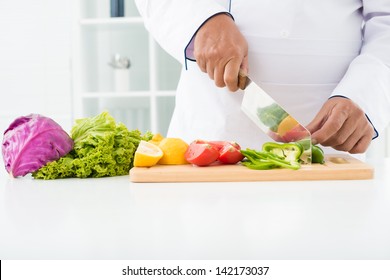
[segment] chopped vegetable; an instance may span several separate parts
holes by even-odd
[[[318,163],[323,164],[325,163],[324,154],[323,150],[318,146],[316,145],[312,145],[312,163]]]
[[[219,151],[211,145],[207,143],[201,142],[197,142],[197,140],[190,143],[190,144],[185,154],[185,158],[188,162],[198,166],[205,166],[209,165],[213,163],[218,159],[219,155]]]
[[[37,114],[31,114],[26,116],[20,117],[13,121],[4,133],[2,145],[2,154],[6,170],[14,177],[26,175],[37,170],[49,162],[56,160],[65,155],[73,148],[73,142],[69,135],[53,120],[47,117]]]
[[[188,162],[200,166],[206,166],[214,163],[217,161],[224,164],[235,164],[242,160],[245,157],[240,153],[241,147],[237,142],[231,141],[207,141],[198,139],[192,142],[189,147],[185,155]]]
[[[241,149],[239,145],[235,142],[228,142],[223,145],[223,147],[219,150],[219,154],[218,161],[225,164],[235,164],[240,161],[244,158],[240,151]]]
[[[270,152],[288,161],[299,161],[299,159],[303,152],[303,148],[301,144],[299,143],[282,143],[270,142],[266,142],[265,144],[264,142],[262,149],[266,152]]]
[[[204,141],[204,142],[209,144],[213,146],[215,148],[220,151],[224,146],[228,146],[232,145],[233,146],[237,149],[240,150],[241,148],[239,144],[237,142],[233,141]],[[197,140],[198,142],[204,140]]]
[[[285,143],[267,142],[263,144],[262,151],[256,151],[251,149],[247,149],[241,152],[247,159],[242,163],[249,168],[262,170],[266,169],[279,168],[287,168],[295,170],[299,169],[300,167],[299,159],[303,151],[303,148],[301,144],[292,142],[293,143]]]
[[[241,150],[241,152],[245,157],[242,163],[245,166],[252,169],[264,170],[267,169],[280,168],[299,169],[302,156],[308,148],[305,148],[308,143],[301,141],[299,142],[282,143],[272,142],[267,142],[263,144],[261,151],[252,150],[252,149]],[[312,157],[311,162],[324,164],[324,154],[322,150],[319,146],[312,145]]]
[[[249,168],[254,169],[261,170],[277,168],[287,168],[291,169],[296,170],[300,168],[299,158],[302,153],[303,149],[301,145],[297,143],[284,143],[268,142],[263,145],[262,151],[258,151],[251,149],[241,150],[241,153],[247,158],[243,161],[243,165]]]
[[[115,122],[115,119],[106,112],[104,112],[94,117],[77,120],[71,131],[71,135],[74,141],[74,148],[69,154],[56,161],[50,163],[33,173],[33,177],[37,179],[52,179],[74,177],[82,178],[91,177],[98,177],[126,175],[133,165],[133,159],[135,151],[141,140],[149,141],[153,134],[147,133],[143,136],[139,130],[129,131],[124,124]]]
[[[250,149],[245,149],[247,150],[241,151],[246,158],[242,163],[245,166],[252,169],[263,170],[269,169],[280,168],[299,169],[300,165],[297,161],[293,164],[274,154],[270,152],[258,151]]]

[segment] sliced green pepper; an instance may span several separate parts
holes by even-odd
[[[297,142],[285,143],[267,142],[262,145],[262,150],[266,152],[270,152],[281,157],[287,161],[291,162],[298,161],[304,150],[302,145]]]
[[[242,164],[247,167],[251,169],[260,170],[266,170],[271,169],[279,167],[274,164],[275,163],[267,162],[258,162],[254,163],[249,161],[243,161]]]
[[[272,150],[269,146],[270,150],[265,150],[259,151],[248,149],[240,151],[246,158],[242,163],[249,168],[262,170],[266,169],[279,168],[287,168],[296,170],[300,168],[300,164],[297,159],[291,160],[287,160],[280,147],[276,147],[272,148]],[[294,147],[290,146],[283,152],[291,151],[295,151],[297,146]],[[290,154],[294,154],[295,158],[295,152]],[[281,145],[286,145],[284,144],[278,144]]]
[[[296,170],[300,168],[300,158],[303,152],[304,152],[304,148],[302,144],[298,142],[283,143],[271,142],[264,143],[261,151],[252,150],[252,149],[241,150],[241,153],[246,157],[242,162],[243,165],[249,168],[259,170],[263,170],[277,168],[287,168],[291,169]],[[312,163],[324,163],[324,152],[319,146],[313,145],[312,148]]]
[[[318,163],[322,164],[325,163],[324,154],[323,150],[318,146],[317,145],[313,145],[312,148],[312,163]]]

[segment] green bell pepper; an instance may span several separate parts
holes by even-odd
[[[245,156],[245,160],[243,161],[243,165],[249,168],[254,169],[261,170],[277,168],[287,168],[295,170],[299,169],[300,167],[299,159],[303,151],[303,147],[298,143],[293,142],[291,143],[282,143],[268,142],[263,144],[262,151],[250,150],[252,149],[241,150],[241,153]]]
[[[323,164],[325,163],[324,154],[323,150],[318,146],[316,145],[312,145],[312,163],[318,163]]]
[[[297,142],[285,143],[267,142],[262,145],[262,150],[266,152],[269,152],[283,158],[288,161],[292,162],[294,161],[298,161],[304,150],[302,145]]]
[[[249,168],[259,170],[264,170],[278,168],[287,168],[291,169],[296,170],[300,168],[300,158],[305,149],[301,143],[297,142],[283,143],[271,142],[267,142],[263,144],[261,151],[257,151],[252,149],[241,150],[241,153],[246,157],[242,162],[243,165]],[[324,157],[324,153],[322,149],[318,146],[312,144],[312,163],[319,163],[323,164],[325,162]]]

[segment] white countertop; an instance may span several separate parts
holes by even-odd
[[[10,179],[4,170],[0,170],[0,259],[390,259],[390,158],[375,165],[375,179],[360,181],[253,182],[243,183],[170,183],[163,184],[131,183],[127,176],[96,179],[72,179],[47,181],[35,180],[30,177]]]

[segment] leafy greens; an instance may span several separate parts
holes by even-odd
[[[133,166],[133,159],[135,151],[141,140],[150,140],[152,135],[149,131],[143,136],[139,130],[129,131],[125,125],[121,123],[116,123],[114,118],[106,112],[104,112],[94,117],[76,120],[75,124],[71,131],[71,136],[74,141],[74,148],[65,156],[55,161],[49,163],[32,174],[35,179],[51,179],[75,177],[81,178],[126,175]]]

